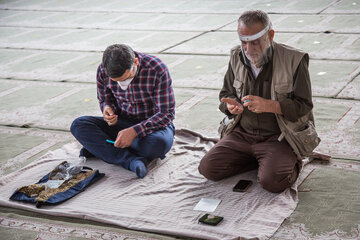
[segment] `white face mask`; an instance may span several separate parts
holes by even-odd
[[[121,88],[121,89],[125,91],[125,89],[126,91],[128,87],[133,79],[132,77],[131,79],[127,79],[123,81],[117,81],[117,82]]]
[[[134,78],[136,74],[137,68],[133,67],[133,69],[135,72],[134,77],[126,79],[127,80],[121,81],[117,81],[117,82],[121,88],[121,89],[125,91],[125,89],[126,91],[131,82]]]

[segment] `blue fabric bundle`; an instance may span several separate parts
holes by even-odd
[[[44,176],[38,183],[31,185],[26,186],[19,188],[14,192],[10,198],[11,200],[35,203],[37,208],[41,207],[43,205],[53,205],[58,204],[67,200],[71,198],[81,192],[85,190],[85,188],[89,186],[97,181],[102,178],[105,174],[99,172],[99,170],[93,170],[87,167],[82,167],[81,171],[76,174],[72,175],[69,179],[65,180],[60,180],[61,184],[57,187],[53,188],[48,187],[52,180],[59,167],[67,166],[69,164],[65,161],[59,165],[51,172]]]

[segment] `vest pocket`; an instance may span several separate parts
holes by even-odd
[[[302,156],[309,156],[318,145],[320,143],[320,139],[318,136],[314,126],[312,122],[308,121],[301,126],[295,130],[294,130],[292,135],[293,135],[292,139],[299,151]]]

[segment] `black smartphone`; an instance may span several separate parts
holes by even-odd
[[[216,225],[222,221],[223,219],[223,217],[213,215],[209,214],[206,214],[202,216],[199,220],[199,222],[206,224],[215,226]]]
[[[237,184],[233,187],[233,191],[236,192],[244,192],[252,185],[252,181],[250,180],[246,180],[240,179],[242,180],[239,180]]]

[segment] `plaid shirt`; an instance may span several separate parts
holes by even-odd
[[[97,95],[102,112],[105,106],[110,106],[116,114],[120,117],[128,119],[137,123],[133,127],[139,137],[143,137],[153,132],[164,128],[170,124],[175,117],[175,100],[172,85],[172,81],[167,66],[157,57],[141,53],[135,52],[139,60],[139,64],[138,69],[134,78],[126,90],[122,90],[118,83],[110,79],[105,72],[104,67],[100,64],[97,71]]]

